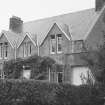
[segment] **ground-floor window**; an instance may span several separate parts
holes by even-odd
[[[63,72],[59,72],[56,74],[58,74],[57,78],[57,82],[60,83],[64,82],[63,81]]]
[[[6,76],[3,70],[0,70],[0,79],[5,79]]]

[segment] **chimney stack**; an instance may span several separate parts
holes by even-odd
[[[95,9],[96,11],[100,11],[105,3],[105,0],[96,0],[95,3]]]
[[[10,19],[9,28],[10,30],[16,33],[21,33],[22,32],[23,20],[22,22],[21,18],[14,16],[13,15]]]

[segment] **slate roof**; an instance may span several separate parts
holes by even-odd
[[[31,21],[23,23],[23,33],[18,33],[20,34],[10,31],[12,30],[7,31],[3,30],[1,34],[2,36],[2,33],[5,33],[5,35],[10,43],[12,47],[17,47],[15,46],[19,47],[19,46],[22,42],[24,39],[26,35],[31,39],[32,39],[32,42],[37,45],[37,44],[41,45],[48,33],[50,31],[54,24],[56,24],[66,36],[70,41],[70,39],[73,40],[81,40],[85,39],[88,35],[88,31],[89,32],[91,27],[95,24],[101,13],[101,10],[100,12],[96,12],[94,8],[93,9],[89,9],[77,12],[65,14],[63,15],[56,16],[43,19],[35,20],[36,21]]]
[[[72,40],[81,40],[85,38],[86,36],[86,34],[92,26],[96,21],[100,15],[101,12],[95,12],[95,11],[94,7],[93,9],[89,9],[78,12],[70,13],[62,15],[52,17],[38,20],[26,22],[23,25],[23,32],[27,32],[31,33],[32,36],[33,38],[36,33],[38,39],[39,45],[41,44],[46,36],[50,30],[51,28],[54,24],[55,23],[67,34],[69,38],[72,38]]]
[[[5,36],[13,48],[16,48],[21,42],[24,38],[25,36],[25,34],[21,33],[23,34],[18,34],[13,32],[9,30],[10,31],[3,30],[1,33],[0,39],[2,35],[6,35]]]

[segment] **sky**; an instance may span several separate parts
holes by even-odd
[[[0,33],[3,30],[8,30],[9,24],[9,18],[13,16],[17,16],[21,18],[24,22],[30,21],[38,19],[42,19],[42,18],[54,16],[62,14],[71,13],[69,12],[74,12],[86,9],[93,8],[95,7],[95,0],[0,0]]]

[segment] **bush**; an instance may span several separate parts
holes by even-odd
[[[102,93],[99,92],[102,90],[95,88],[97,87],[92,87],[84,85],[82,86],[76,87],[78,86],[63,85],[61,85],[56,92],[56,99],[57,105],[103,105],[104,101],[103,103],[104,99],[103,101],[103,97],[104,96],[100,96],[100,94],[102,95]]]
[[[97,87],[81,86],[78,87],[69,85],[70,84],[54,84],[43,82],[36,81],[30,80],[1,80],[0,83],[0,105],[103,105],[103,101],[104,93],[102,88]],[[102,89],[102,91],[100,90]]]

